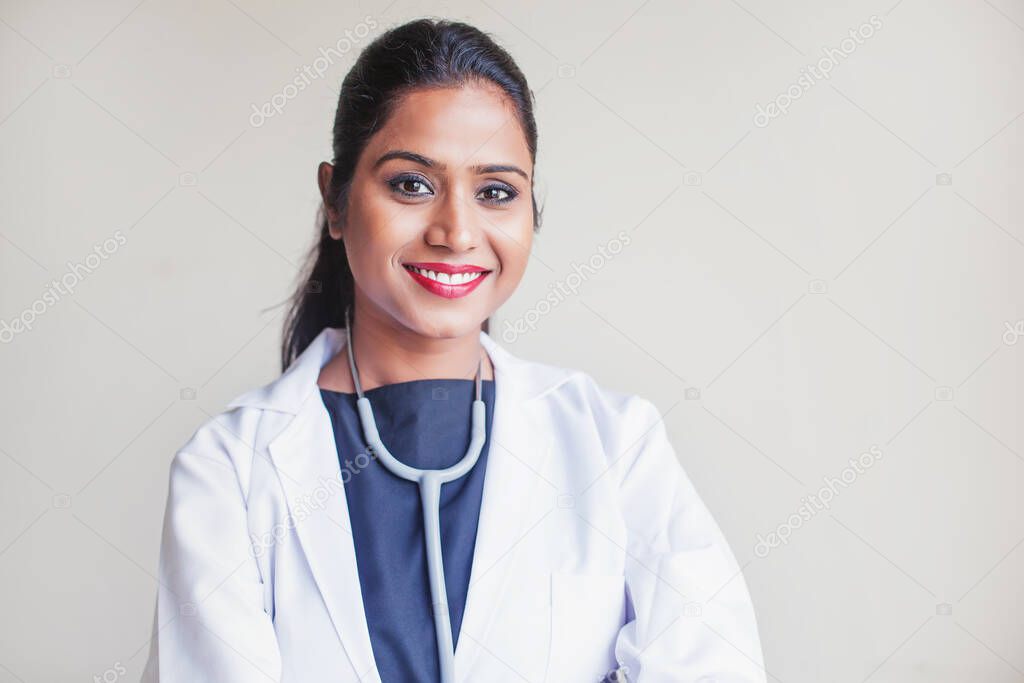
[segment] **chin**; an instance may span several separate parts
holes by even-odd
[[[424,336],[442,339],[455,338],[479,332],[486,317],[482,318],[462,312],[453,312],[448,315],[440,314],[436,316],[426,315],[420,313],[416,314],[417,324],[411,327],[420,334]]]

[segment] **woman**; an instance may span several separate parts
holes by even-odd
[[[464,23],[419,20],[391,29],[366,48],[343,82],[333,132],[333,160],[317,170],[324,208],[318,243],[286,324],[281,378],[232,400],[226,411],[202,425],[173,458],[160,561],[158,606],[147,676],[162,681],[316,681],[459,682],[765,681],[756,622],[745,582],[717,525],[681,469],[656,409],[648,400],[599,387],[586,373],[520,359],[480,328],[520,284],[540,217],[532,191],[537,135],[530,88],[512,59],[486,35]],[[424,504],[418,484],[392,472],[389,455],[411,467],[437,470],[469,458],[469,471],[441,487],[437,508]],[[441,568],[429,562],[433,514],[437,515]],[[484,403],[470,427],[476,397]]]

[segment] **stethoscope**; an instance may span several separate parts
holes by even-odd
[[[478,362],[475,399],[472,405],[471,440],[465,456],[456,464],[441,470],[425,470],[411,467],[397,460],[381,441],[377,428],[369,399],[365,397],[362,391],[354,358],[349,305],[345,311],[345,323],[350,369],[357,395],[357,409],[367,445],[390,472],[406,480],[418,483],[424,518],[427,562],[442,683],[454,683],[454,649],[442,559],[439,512],[441,485],[457,479],[469,472],[477,461],[486,439],[486,420],[485,405],[481,397],[482,357]]]

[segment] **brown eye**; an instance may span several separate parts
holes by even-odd
[[[401,176],[388,181],[388,184],[394,192],[402,195],[411,196],[424,196],[432,194],[432,190],[422,177],[407,175]]]
[[[502,204],[514,199],[517,193],[510,188],[499,185],[493,185],[487,187],[480,191],[481,199],[492,204]]]

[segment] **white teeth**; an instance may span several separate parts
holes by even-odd
[[[454,285],[458,285],[467,283],[476,279],[484,273],[478,272],[456,274],[438,273],[413,266],[408,267],[422,275],[443,284]]]

